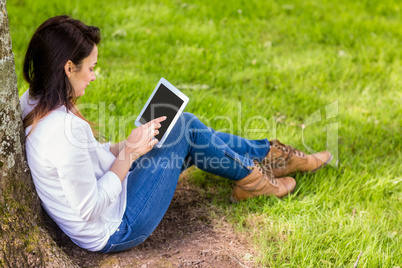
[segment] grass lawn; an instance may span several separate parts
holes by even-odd
[[[227,215],[231,222],[239,231],[247,233],[260,254],[258,261],[261,266],[288,267],[352,267],[362,251],[358,267],[402,267],[402,143],[401,68],[402,54],[402,3],[396,0],[372,1],[289,0],[285,1],[228,1],[102,1],[8,0],[7,5],[20,95],[28,88],[22,77],[22,61],[27,44],[35,29],[48,17],[61,14],[68,14],[89,24],[100,27],[103,39],[99,48],[97,80],[88,87],[80,102],[88,119],[99,123],[99,130],[105,139],[115,141],[126,137],[135,119],[160,77],[164,77],[190,97],[186,111],[194,113],[213,128],[250,138],[275,138],[301,149],[318,151],[328,148],[336,158],[332,165],[312,175],[296,174],[298,185],[294,194],[283,199],[261,197],[234,205],[229,203],[230,183],[224,179],[196,170],[191,178],[194,183],[222,190],[214,199],[214,206]],[[96,104],[96,108],[84,108],[87,103]]]

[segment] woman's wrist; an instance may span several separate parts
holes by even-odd
[[[125,146],[127,142],[127,140],[123,140],[125,141],[122,141],[118,143],[112,144],[110,145],[110,149],[109,149],[113,154],[116,157],[118,157],[119,154]]]
[[[127,139],[122,141],[119,143],[119,151],[120,151],[125,148],[125,147],[127,143]]]
[[[128,159],[130,162],[130,167],[132,163],[141,156],[140,154],[137,150],[137,148],[131,147],[130,147],[128,143],[125,143],[125,144],[120,152],[119,157],[121,157],[124,159]]]
[[[114,172],[120,179],[122,181],[123,181],[128,171],[132,164],[139,156],[134,150],[129,150],[129,148],[125,146],[124,147],[117,156],[115,161],[110,169],[110,171]]]

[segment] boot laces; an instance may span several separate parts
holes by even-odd
[[[285,159],[286,162],[290,161],[293,155],[298,155],[296,156],[303,157],[303,159],[306,155],[305,153],[301,151],[296,149],[293,147],[289,145],[282,144],[282,143],[276,140],[273,145],[278,148],[278,149],[284,151],[282,152],[287,153],[287,157]]]
[[[254,169],[257,168],[261,173],[265,175],[264,178],[269,180],[271,184],[276,185],[277,185],[277,182],[274,176],[274,174],[271,165],[267,163],[262,165],[259,164],[258,161],[254,160],[254,162],[255,166],[250,168]]]

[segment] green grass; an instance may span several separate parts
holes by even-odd
[[[27,44],[36,27],[51,15],[67,14],[101,28],[103,39],[99,49],[97,81],[91,84],[79,102],[98,104],[100,109],[87,109],[83,112],[89,119],[100,123],[101,135],[114,141],[124,138],[140,110],[158,81],[163,76],[189,96],[191,100],[186,110],[199,116],[212,127],[251,138],[278,138],[282,141],[303,149],[301,124],[305,124],[304,143],[316,151],[326,149],[327,130],[331,133],[330,150],[338,149],[338,167],[329,167],[313,175],[296,175],[298,185],[294,194],[282,200],[262,197],[235,205],[228,205],[231,183],[200,171],[194,172],[193,183],[223,189],[214,202],[215,206],[229,215],[230,222],[241,231],[248,233],[260,254],[258,261],[262,266],[285,267],[352,267],[361,250],[360,267],[391,267],[402,266],[402,177],[401,128],[402,124],[401,85],[402,4],[398,1],[315,1],[311,0],[267,1],[108,1],[42,1],[11,0],[7,2],[20,95],[28,88],[22,78],[22,61]],[[322,117],[319,122],[308,125],[306,120],[316,112]],[[328,128],[328,123],[338,127],[338,131]],[[228,116],[229,121],[216,116]]]

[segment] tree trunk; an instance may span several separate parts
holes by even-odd
[[[8,20],[5,0],[0,0],[0,120],[0,211],[2,218],[0,225],[0,267],[71,267],[75,266],[69,257],[57,246],[47,230],[46,231],[40,204],[30,174],[25,156],[24,135],[21,117],[21,110],[19,102],[11,39],[9,32]]]

